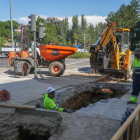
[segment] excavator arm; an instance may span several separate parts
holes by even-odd
[[[90,64],[92,68],[101,69],[99,70],[106,69],[108,67],[109,61],[112,53],[114,53],[115,56],[117,51],[117,50],[114,49],[117,48],[116,37],[114,34],[116,29],[116,21],[112,22],[109,22],[99,38],[95,44],[96,45],[92,45],[90,48],[91,57],[90,58]],[[116,59],[114,65],[116,65],[118,63]],[[105,46],[107,51],[103,51],[105,50]],[[114,58],[115,60],[115,57]]]
[[[96,52],[98,50],[103,50],[103,49],[108,43],[112,38],[113,34],[114,35],[116,28],[116,21],[112,22],[109,22],[106,27],[97,41],[94,46],[96,48]],[[91,50],[92,52],[92,48],[91,46]]]

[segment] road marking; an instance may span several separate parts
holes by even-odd
[[[68,65],[76,64],[80,63],[85,62],[90,60],[84,60],[86,61],[74,62],[76,63],[65,64]]]

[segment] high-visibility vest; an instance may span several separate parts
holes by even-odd
[[[140,59],[134,58],[133,67],[133,74],[135,75],[139,75],[140,77]]]
[[[54,97],[53,99],[48,96],[48,94],[46,94],[43,96],[44,100],[44,108],[51,110],[53,110],[63,112],[64,108],[61,108],[56,105],[54,101]]]

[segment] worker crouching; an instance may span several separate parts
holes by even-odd
[[[46,109],[58,111],[63,112],[71,113],[74,111],[71,109],[66,109],[58,107],[55,103],[54,96],[55,98],[55,89],[53,87],[49,87],[47,90],[47,94],[46,94],[43,96],[44,100],[44,108]]]
[[[137,103],[137,99],[139,95],[140,89],[140,49],[133,53],[134,55],[135,53],[135,56],[133,64],[133,71],[132,75],[133,83],[133,88],[132,86],[133,92],[132,90],[130,101],[126,102],[129,104],[136,104]]]

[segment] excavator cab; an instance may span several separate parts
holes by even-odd
[[[130,32],[130,29],[116,28],[116,31],[114,35],[116,36],[117,45],[119,46],[119,52],[123,52],[128,49],[129,49],[129,38],[130,34],[129,36]]]

